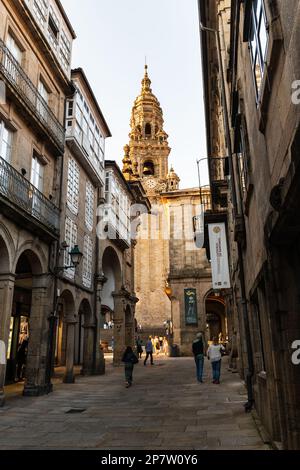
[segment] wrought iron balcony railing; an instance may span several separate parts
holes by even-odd
[[[7,162],[2,158],[0,156],[0,197],[5,197],[9,203],[14,205],[21,209],[45,226],[47,229],[56,234],[59,232],[60,214],[59,209],[34,186]]]
[[[51,110],[49,106],[25,72],[1,39],[0,40],[0,72],[19,95],[31,111],[38,119],[38,120],[50,135],[59,149],[63,151],[65,140],[65,130]]]

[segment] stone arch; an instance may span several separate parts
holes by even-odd
[[[76,313],[74,296],[71,290],[65,289],[61,294],[58,303],[59,309],[58,307],[59,316],[56,331],[56,339],[55,362],[56,366],[61,367],[67,366],[67,353],[68,341],[70,342],[70,334],[68,324],[75,325],[77,317]]]
[[[107,280],[103,287],[102,296],[102,303],[113,311],[114,309],[114,299],[112,294],[120,291],[122,284],[122,274],[121,263],[118,255],[114,248],[109,245],[105,250],[103,254],[102,261],[102,266],[103,272]]]
[[[148,159],[144,162],[143,169],[143,175],[146,176],[155,176],[155,166],[154,162],[150,159]]]
[[[15,272],[20,258],[24,253],[27,258],[30,264],[33,275],[45,273],[47,272],[47,258],[40,247],[32,242],[28,241],[20,246],[15,255],[13,266],[13,272]]]
[[[0,235],[0,274],[5,274],[10,272],[11,261],[9,249],[7,243],[7,242],[4,237],[3,239],[1,232]]]
[[[218,294],[211,288],[204,297],[204,310],[206,313],[206,339],[212,340],[214,336],[221,334],[223,340],[226,341],[228,333],[227,328],[226,306],[226,302],[223,296]]]
[[[12,261],[15,255],[15,246],[14,241],[8,229],[4,224],[0,223],[0,241],[1,239],[0,258],[1,262],[0,267],[0,273],[5,273],[12,272]]]

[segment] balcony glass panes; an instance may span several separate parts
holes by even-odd
[[[74,214],[78,214],[79,202],[79,189],[80,171],[79,166],[73,158],[69,158],[68,166],[68,170],[67,193],[67,204],[69,208]]]
[[[97,165],[104,163],[104,152],[105,140],[81,92],[78,89],[76,95],[76,100],[72,100],[68,102],[67,111],[67,117],[74,117],[74,107],[75,109],[75,137],[91,159]]]
[[[76,244],[77,246],[77,226],[73,220],[68,217],[66,218],[65,231],[65,240],[68,246],[69,246],[64,253],[64,265],[65,267],[72,266],[72,262],[71,257],[69,253]],[[71,267],[72,268],[65,269],[64,273],[66,277],[73,279],[75,275],[75,268]]]
[[[48,0],[34,0],[33,5],[33,13],[34,11],[35,18],[39,24],[43,27],[44,27],[44,25],[47,20],[49,3],[48,4]]]
[[[118,182],[113,173],[114,172],[106,172],[105,187],[105,196],[106,204],[105,215],[107,220],[110,224],[116,231],[119,235],[121,239],[125,240],[130,244],[130,201],[126,193]]]
[[[85,219],[86,225],[89,231],[93,231],[94,215],[94,208],[95,204],[94,203],[95,197],[95,193],[93,185],[89,182],[87,182],[86,185],[86,196],[85,215]]]
[[[61,33],[60,44],[60,61],[65,69],[68,69],[70,65],[71,59],[71,43],[68,39],[64,31],[62,29]]]
[[[83,271],[82,275],[83,285],[88,288],[92,288],[92,274],[93,268],[92,270],[93,262],[93,243],[91,238],[87,235],[84,238],[83,259]]]
[[[48,37],[51,44],[56,51],[59,39],[60,24],[56,14],[55,14],[54,10],[52,6],[50,6],[50,10],[48,24]]]
[[[251,56],[252,67],[257,99],[260,97],[262,81],[265,71],[265,64],[268,46],[268,28],[264,4],[263,0],[254,0],[252,8],[251,25],[251,31],[249,45]]]

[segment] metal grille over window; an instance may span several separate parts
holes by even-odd
[[[69,208],[74,214],[78,214],[79,202],[79,188],[80,170],[78,165],[74,159],[70,158],[68,165],[68,171],[67,194],[67,204]]]
[[[92,284],[92,274],[93,252],[93,245],[92,240],[87,234],[84,238],[83,261],[83,276],[82,278],[84,286],[88,288],[91,288]]]
[[[86,197],[85,216],[85,220],[87,228],[91,231],[93,230],[94,214],[94,189],[93,185],[89,182],[87,182],[86,187]]]
[[[65,238],[66,242],[69,247],[70,248],[67,248],[64,254],[64,266],[71,266],[72,264],[71,257],[69,253],[74,246],[77,245],[77,225],[71,219],[67,217],[66,219],[65,230]],[[69,269],[65,269],[64,273],[67,278],[73,279],[75,275],[75,268],[67,268]]]

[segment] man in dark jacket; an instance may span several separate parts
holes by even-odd
[[[134,365],[138,363],[139,362],[137,357],[130,346],[128,346],[125,351],[122,358],[122,361],[125,365],[125,372],[126,388],[128,388],[132,385],[133,377],[132,378],[133,373]]]
[[[193,343],[192,348],[195,360],[196,365],[197,379],[199,383],[203,382],[202,376],[203,378],[204,358],[204,352],[205,354],[204,347],[204,342],[203,337],[201,333],[198,333],[196,338]]]

